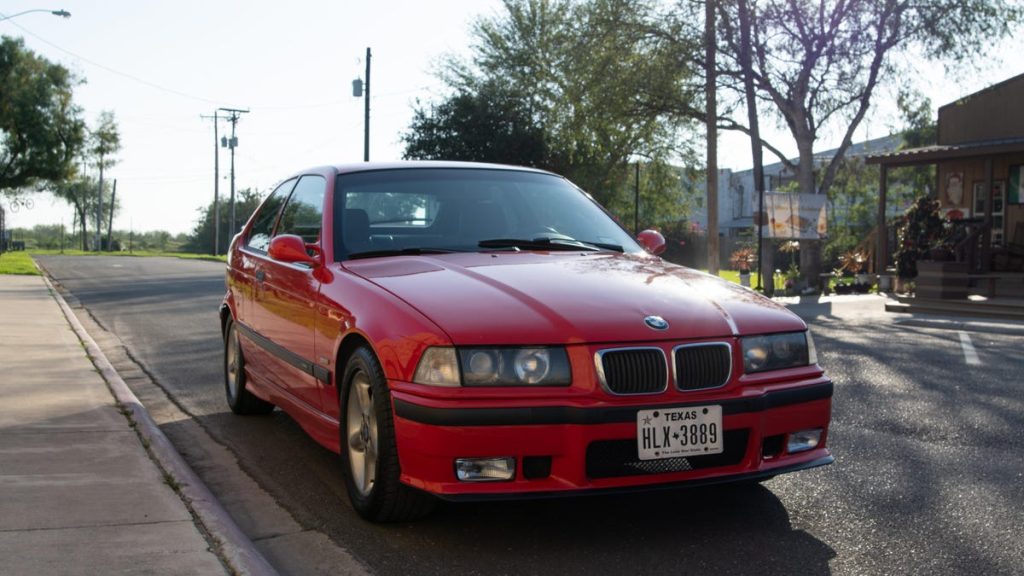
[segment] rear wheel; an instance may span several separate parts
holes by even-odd
[[[239,340],[239,336],[233,320],[229,317],[225,331],[224,363],[225,385],[225,392],[228,405],[235,414],[244,415],[259,415],[268,414],[273,411],[274,405],[259,398],[246,389],[246,383],[245,362]]]
[[[342,420],[339,427],[341,460],[344,468],[347,490],[354,509],[365,519],[378,522],[408,521],[429,514],[436,502],[432,496],[401,483],[390,396],[382,369],[372,351],[366,347],[360,347],[353,354],[345,367],[340,394]]]

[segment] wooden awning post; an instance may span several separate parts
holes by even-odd
[[[990,260],[993,216],[993,202],[994,198],[993,187],[993,160],[991,156],[987,156],[985,160],[984,168],[985,172],[985,189],[987,192],[987,198],[986,211],[984,223],[984,232],[982,236],[981,267],[981,272],[987,274],[990,270],[991,264]],[[1004,205],[1005,203],[1005,190],[1004,192]]]
[[[880,182],[878,212],[877,239],[876,246],[875,268],[874,273],[878,275],[884,274],[887,266],[888,242],[888,233],[886,223],[886,212],[888,169],[888,165],[882,164],[880,167]]]

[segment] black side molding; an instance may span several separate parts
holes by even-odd
[[[394,402],[395,414],[402,418],[424,424],[443,426],[488,426],[576,424],[585,425],[635,422],[637,411],[658,408],[696,406],[710,404],[706,402],[662,405],[600,408],[582,408],[566,406],[556,406],[525,408],[476,408],[472,409],[427,407],[396,398]],[[779,407],[832,398],[834,384],[829,381],[823,383],[791,390],[769,392],[756,398],[725,400],[711,403],[722,405],[724,415],[760,412]]]
[[[237,329],[247,338],[265,350],[301,371],[312,376],[325,384],[330,384],[331,372],[327,369],[312,362],[271,341],[243,323],[236,322]]]

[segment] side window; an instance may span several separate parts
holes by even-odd
[[[278,186],[263,203],[254,216],[254,222],[246,244],[251,249],[265,253],[269,245],[273,228],[282,205],[290,192],[296,181],[292,179],[285,182]]]
[[[274,235],[291,234],[299,236],[307,243],[315,243],[319,241],[322,221],[323,202],[326,186],[326,181],[322,176],[308,175],[300,179],[282,213],[281,218]]]

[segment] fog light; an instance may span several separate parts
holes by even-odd
[[[466,458],[456,459],[455,464],[456,474],[459,481],[470,482],[505,481],[514,479],[516,466],[514,457],[501,457],[499,458]]]
[[[823,430],[819,428],[813,429],[803,430],[790,434],[787,445],[787,452],[791,454],[810,450],[818,447]]]

